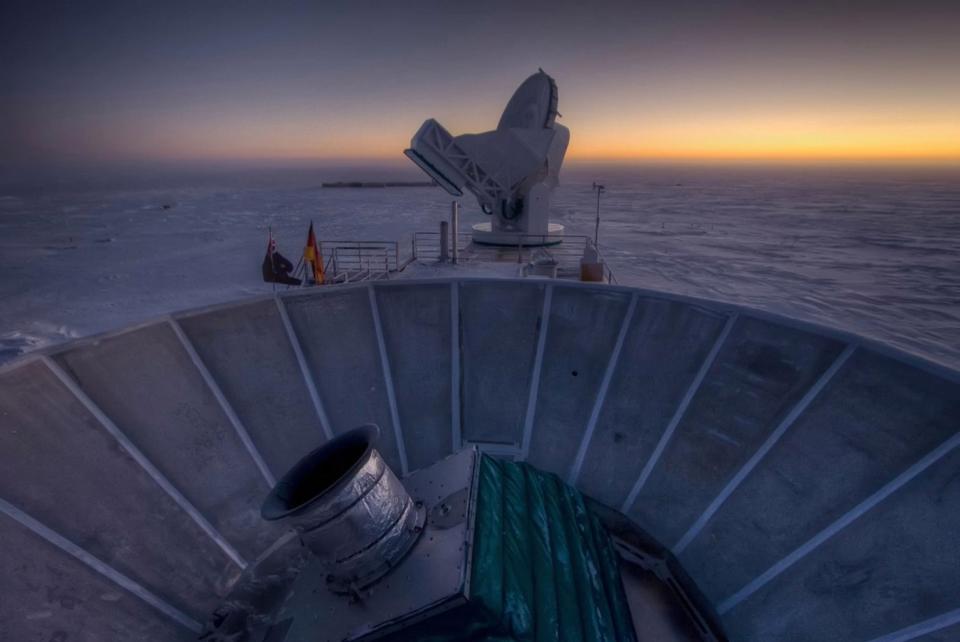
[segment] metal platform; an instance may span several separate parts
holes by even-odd
[[[497,274],[518,277],[535,276],[579,281],[583,279],[582,261],[585,251],[593,243],[589,236],[564,234],[524,235],[519,243],[475,242],[474,235],[467,233],[457,234],[457,267],[453,264],[452,249],[452,235],[448,257],[442,254],[441,234],[437,232],[414,232],[409,248],[397,241],[351,240],[327,240],[319,244],[324,259],[328,285],[333,285],[400,278],[423,277],[421,267],[436,272],[446,269],[469,269],[479,275]],[[608,264],[597,251],[597,281],[615,284],[617,280]]]

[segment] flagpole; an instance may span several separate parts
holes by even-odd
[[[303,260],[303,257],[301,256],[293,273],[296,278],[300,278],[301,269],[301,265],[303,265],[303,277],[301,280],[301,284],[305,286],[306,284],[306,267]]]
[[[272,226],[268,226],[268,252],[270,254],[271,268],[273,264],[273,259],[272,252],[269,251],[272,247],[273,240],[272,237]],[[272,283],[272,290],[273,294],[276,294],[276,279]]]

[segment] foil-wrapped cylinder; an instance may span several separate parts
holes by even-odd
[[[422,505],[414,501],[373,445],[380,433],[376,425],[367,425],[340,435],[304,457],[278,482],[263,504],[261,514],[265,520],[286,522],[299,531],[302,541],[322,563],[328,575],[328,587],[336,593],[355,593],[378,580],[396,566],[415,543],[423,527],[425,511]]]

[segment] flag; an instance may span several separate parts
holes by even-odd
[[[305,263],[311,267],[313,272],[313,281],[317,284],[323,284],[325,279],[323,263],[323,258],[316,240],[313,227],[313,223],[311,222],[308,233],[307,243],[304,252],[303,256]]]
[[[276,251],[276,244],[272,236],[272,229],[268,227],[268,242],[266,252],[262,265],[262,274],[264,282],[277,282],[277,276],[273,267],[273,256]]]
[[[289,285],[300,285],[301,280],[290,275],[290,273],[294,268],[291,262],[280,254],[277,250],[277,245],[272,236],[272,229],[268,233],[268,242],[265,256],[262,265],[263,281],[268,282],[279,283]]]

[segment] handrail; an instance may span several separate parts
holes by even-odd
[[[366,240],[328,240],[317,243],[326,260],[326,268],[332,282],[351,282],[376,278],[389,278],[390,274],[404,270],[411,262],[418,260],[435,260],[440,258],[441,234],[437,231],[416,231],[411,235],[410,256],[400,257],[400,241]],[[456,238],[460,261],[466,263],[515,261],[521,263],[530,260],[532,253],[542,251],[556,262],[558,270],[568,278],[580,275],[580,261],[586,248],[593,243],[592,237],[584,235],[524,234],[519,238],[525,241],[537,240],[543,245],[490,245],[474,244],[470,233],[457,233]],[[604,280],[610,283],[617,283],[612,269],[597,250]]]
[[[406,262],[402,267],[399,255],[399,243],[395,241],[371,240],[327,240],[318,243],[321,252],[326,258],[326,268],[332,283],[353,282],[388,277],[391,272],[396,272],[406,267]]]
[[[396,246],[396,241],[390,241],[379,239],[381,240],[330,240],[318,241],[318,245],[336,245],[359,244],[365,244],[389,246]],[[419,234],[430,234],[430,232],[416,232]]]

